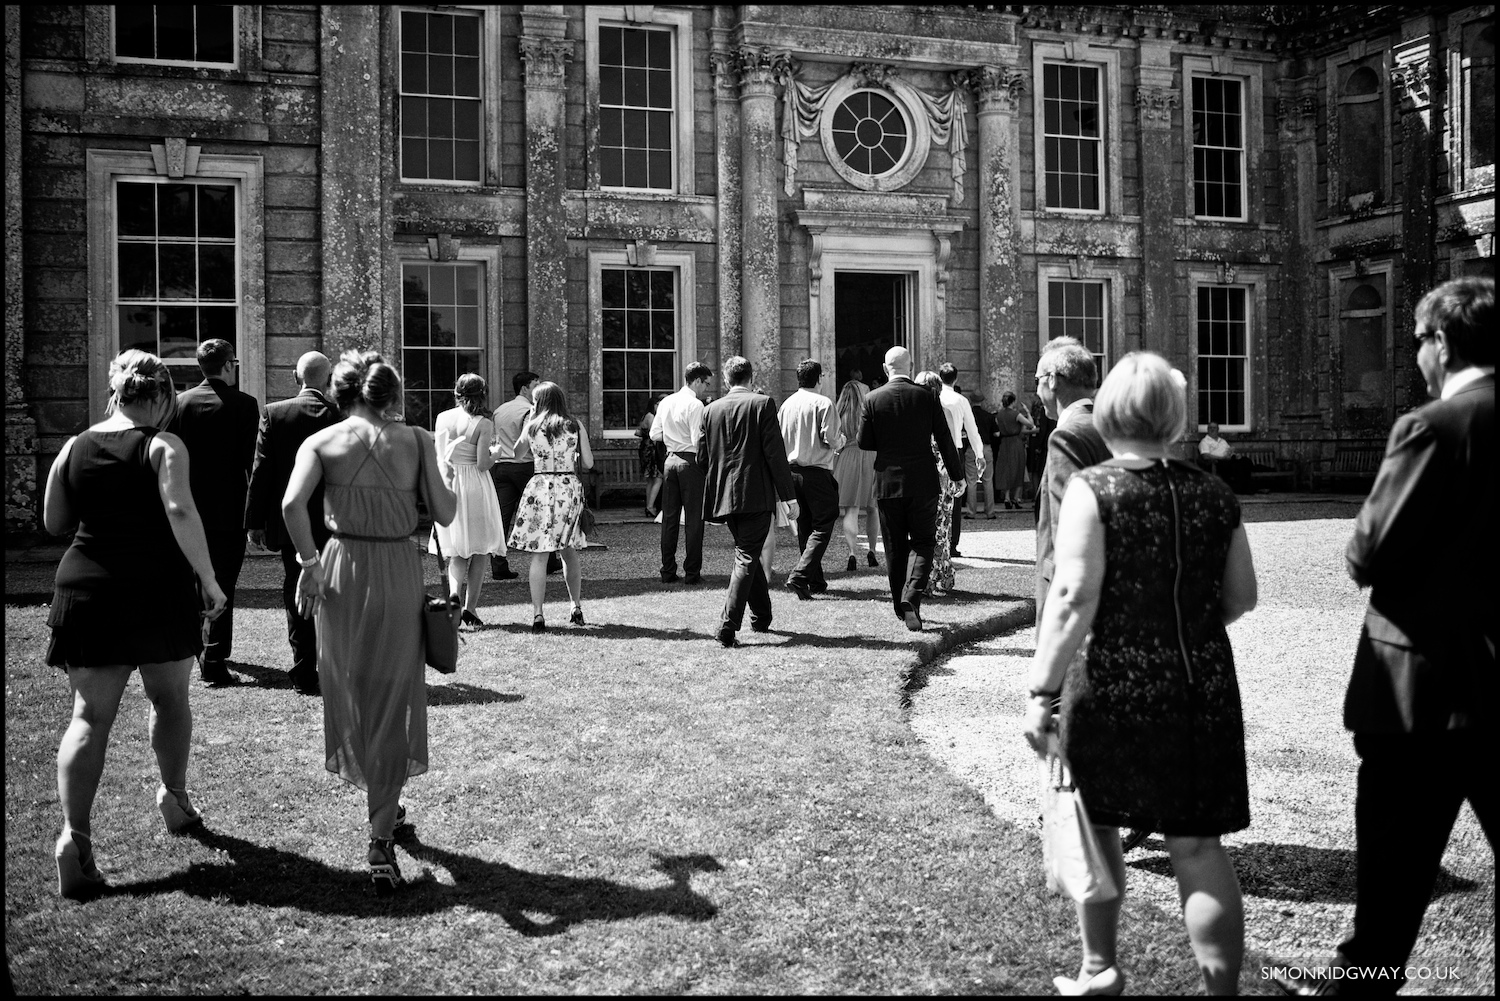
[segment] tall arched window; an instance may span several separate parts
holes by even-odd
[[[1383,408],[1387,398],[1388,352],[1386,332],[1387,311],[1383,274],[1344,280],[1342,284],[1343,300],[1341,312],[1342,380],[1343,397],[1346,408]]]
[[[1349,210],[1382,204],[1385,200],[1384,171],[1386,139],[1385,106],[1380,76],[1372,66],[1356,64],[1342,68],[1347,74],[1340,89],[1339,100],[1339,150],[1338,163],[1341,186],[1339,210]]]

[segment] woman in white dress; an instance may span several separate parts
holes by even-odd
[[[488,471],[495,461],[489,450],[494,430],[487,406],[485,379],[472,373],[459,376],[454,391],[457,406],[438,415],[434,431],[434,445],[445,476],[457,496],[457,514],[449,526],[435,525],[428,551],[436,553],[440,544],[442,557],[448,560],[449,592],[464,599],[463,624],[477,628],[484,625],[475,612],[482,587],[484,572],[488,555],[506,555],[505,533],[497,493]]]

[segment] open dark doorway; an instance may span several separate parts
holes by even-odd
[[[910,276],[902,273],[883,273],[852,271],[839,271],[834,274],[834,312],[836,373],[835,392],[842,387],[856,369],[861,372],[862,381],[873,388],[885,381],[882,365],[886,351],[896,345],[909,345],[909,328]]]

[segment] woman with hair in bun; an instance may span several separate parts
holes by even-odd
[[[543,382],[533,392],[533,413],[522,429],[522,436],[528,440],[535,462],[535,472],[521,498],[508,544],[513,548],[533,553],[529,582],[534,612],[532,632],[545,632],[544,607],[548,559],[553,552],[559,552],[565,569],[565,582],[572,605],[571,624],[583,625],[580,567],[575,547],[583,538],[578,526],[585,500],[578,466],[585,470],[593,468],[593,458],[587,435],[581,424],[570,416],[562,389],[552,382]]]
[[[90,818],[112,725],[132,670],[139,669],[144,691],[151,704],[150,735],[161,779],[156,802],[169,831],[176,833],[202,822],[185,789],[192,725],[188,688],[192,663],[203,649],[203,621],[219,616],[228,603],[214,576],[205,534],[189,485],[189,458],[180,437],[164,430],[176,414],[176,395],[168,369],[156,355],[133,349],[122,353],[110,364],[108,417],[66,442],[49,471],[44,500],[44,525],[53,535],[75,534],[59,565],[48,624],[53,632],[45,660],[66,672],[72,692],[72,718],[58,749],[58,790],[65,823],[55,849],[60,895],[82,898],[106,886],[93,857]]]
[[[459,377],[453,390],[457,406],[438,415],[434,432],[435,447],[446,479],[451,481],[457,500],[457,512],[450,526],[435,525],[429,551],[448,559],[449,593],[464,598],[463,623],[476,628],[484,625],[475,612],[482,587],[485,567],[489,562],[475,557],[506,554],[505,536],[497,493],[488,471],[495,461],[490,451],[494,428],[486,401],[486,382],[480,375],[469,373]]]
[[[438,526],[452,523],[458,505],[450,484],[456,471],[438,463],[431,434],[404,424],[398,412],[402,397],[401,375],[376,352],[345,352],[331,380],[336,402],[347,418],[312,435],[300,447],[282,504],[287,531],[303,568],[297,584],[299,611],[317,621],[319,673],[323,692],[326,768],[367,793],[371,837],[367,859],[377,894],[390,893],[402,882],[393,842],[395,828],[405,820],[398,798],[407,779],[428,770],[422,607],[424,588],[419,552],[411,541],[418,524],[417,500],[420,495]],[[332,536],[320,555],[314,544],[307,503],[320,482],[324,487],[323,516]]]

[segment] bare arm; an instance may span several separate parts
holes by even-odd
[[[495,459],[491,452],[491,447],[494,437],[494,427],[493,422],[486,418],[482,418],[480,424],[480,431],[476,442],[477,454],[477,467],[480,472],[486,472],[494,465]]]
[[[1059,515],[1055,554],[1055,571],[1039,625],[1037,648],[1029,674],[1029,686],[1034,692],[1059,693],[1067,667],[1085,638],[1097,614],[1105,568],[1105,534],[1095,495],[1084,480],[1076,480],[1068,486]],[[1044,756],[1052,712],[1050,695],[1029,699],[1023,726],[1026,739],[1039,756]]]
[[[1224,623],[1228,625],[1255,608],[1258,600],[1258,586],[1247,536],[1244,526],[1240,524],[1234,531],[1227,556],[1221,588],[1221,602]]]
[[[1036,427],[1034,422],[1024,409],[1017,407],[1015,411],[1019,423],[1024,430],[1030,431],[1034,431]]]
[[[446,485],[438,463],[433,461],[434,447],[431,435],[423,428],[411,428],[415,435],[421,459],[419,478],[424,500],[435,523],[445,526],[450,525],[456,515],[457,499],[455,493]]]
[[[825,444],[834,452],[838,452],[845,446],[846,442],[841,430],[836,408],[830,403],[824,409],[824,422],[823,435]]]
[[[310,559],[317,555],[317,547],[313,536],[308,504],[317,486],[323,481],[323,469],[317,448],[325,439],[325,432],[319,432],[308,439],[299,447],[281,506],[287,533],[300,559]]]
[[[186,448],[178,436],[170,432],[161,432],[152,438],[149,448],[149,458],[158,475],[158,489],[174,538],[199,580],[208,608],[207,617],[216,618],[227,605],[227,599],[216,580],[203,527],[190,487],[189,457]]]
[[[249,531],[252,542],[259,547],[264,547],[267,508],[271,501],[268,492],[268,481],[270,477],[270,449],[268,442],[272,427],[268,410],[262,412],[259,422],[254,456],[248,490],[245,517],[245,526]]]
[[[579,447],[581,459],[581,465],[583,470],[591,470],[594,465],[594,460],[586,429],[580,422],[579,429]]]
[[[78,517],[72,505],[64,478],[71,450],[77,438],[70,438],[61,449],[50,468],[45,489],[43,516],[44,527],[51,535],[64,535],[76,530]]]

